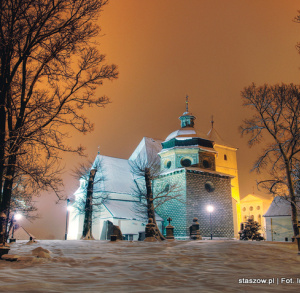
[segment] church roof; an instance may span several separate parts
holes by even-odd
[[[132,190],[135,186],[132,173],[131,172],[131,168],[129,164],[128,160],[117,158],[100,155],[97,155],[92,168],[97,168],[98,170],[96,173],[94,181],[94,191],[104,191],[110,193],[128,194],[132,194]]]
[[[149,160],[156,156],[162,150],[162,146],[161,144],[163,141],[159,139],[155,139],[146,137],[143,137],[143,138],[139,144],[130,157],[129,160],[133,161],[137,159],[138,157],[142,160],[146,158],[148,160]]]
[[[113,217],[123,219],[127,219],[134,220],[132,219],[141,220],[145,220],[148,218],[143,216],[139,211],[139,207],[137,206],[141,205],[139,202],[133,201],[111,200],[109,200],[104,203],[104,205]],[[161,221],[163,220],[160,216],[156,214],[156,220]]]
[[[268,210],[264,216],[265,217],[287,216],[291,216],[291,203],[284,198],[279,196],[276,196],[273,200]],[[300,209],[298,206],[298,211],[299,213]]]
[[[208,132],[206,137],[210,140],[215,142],[215,144],[221,145],[223,146],[234,147],[232,146],[223,140],[219,134],[214,127],[212,127],[209,132]]]
[[[168,135],[168,137],[164,140],[167,141],[168,141],[174,138],[179,139],[186,139],[196,137],[205,138],[206,140],[206,135],[198,132],[198,131],[194,130],[196,129],[192,127],[184,127],[186,128],[181,128],[175,131]]]

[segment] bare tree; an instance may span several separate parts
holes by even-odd
[[[135,178],[136,187],[134,191],[135,196],[139,199],[139,203],[136,207],[138,212],[144,216],[147,215],[148,220],[152,218],[155,225],[155,235],[156,239],[161,240],[165,240],[165,238],[162,234],[158,227],[155,214],[155,210],[160,206],[166,202],[170,200],[177,200],[181,201],[182,194],[180,189],[177,184],[168,184],[168,189],[159,189],[155,190],[155,195],[153,192],[153,180],[161,174],[160,169],[160,165],[159,158],[157,154],[151,154],[146,157],[138,156],[135,160],[130,162],[131,168],[131,172],[135,175],[136,179]]]
[[[78,168],[75,169],[73,173],[74,177],[83,181],[80,188],[81,196],[77,198],[73,205],[78,217],[80,215],[84,215],[84,219],[83,226],[82,235],[81,239],[86,240],[94,240],[92,233],[92,228],[93,222],[101,210],[103,204],[108,197],[109,193],[104,190],[105,173],[103,165],[102,160],[98,157],[93,164],[89,162],[85,164],[80,164]]]
[[[287,85],[285,84],[269,86],[270,85],[257,86],[254,84],[244,89],[241,94],[244,101],[244,106],[254,111],[252,118],[244,120],[244,124],[241,127],[241,134],[251,135],[248,142],[250,146],[262,142],[266,137],[270,138],[272,142],[267,145],[255,163],[253,169],[260,173],[265,168],[271,177],[270,179],[259,182],[259,184],[274,194],[284,196],[291,204],[291,208],[292,214],[291,218],[295,237],[299,234],[298,226],[297,207],[297,186],[299,186],[299,170],[300,148],[300,87],[292,84]]]
[[[67,151],[81,154],[83,150],[81,146],[74,148],[65,145],[64,140],[68,135],[68,127],[72,127],[83,133],[91,131],[93,127],[92,123],[80,112],[86,106],[103,106],[109,102],[107,97],[95,97],[95,90],[97,86],[102,84],[105,79],[112,80],[117,78],[118,73],[115,65],[105,65],[105,56],[99,52],[95,40],[100,30],[96,23],[97,17],[108,0],[8,0],[0,2],[0,156],[0,243],[6,243],[7,222],[11,203],[13,182],[17,168],[28,175],[33,177],[37,186],[53,190],[59,197],[61,181],[55,174],[54,169],[59,159],[59,151]],[[29,168],[22,156],[33,156],[39,154],[39,159],[36,165],[38,173]],[[38,177],[33,174],[44,173],[44,177]]]

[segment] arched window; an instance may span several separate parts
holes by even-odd
[[[181,164],[183,167],[187,167],[191,166],[191,162],[192,163],[190,159],[188,158],[185,158],[181,159]]]
[[[171,167],[172,163],[170,160],[166,160],[164,164],[165,166],[165,168],[169,169]]]

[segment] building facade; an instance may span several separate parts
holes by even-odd
[[[189,112],[187,103],[186,110],[180,118],[180,129],[173,132],[164,140],[156,140],[144,137],[128,160],[107,157],[98,155],[95,161],[102,159],[102,168],[105,172],[106,179],[97,188],[108,195],[101,210],[97,215],[93,230],[96,239],[105,239],[105,221],[109,221],[119,226],[123,234],[134,235],[131,239],[136,240],[139,234],[147,222],[147,215],[142,216],[137,213],[137,206],[142,203],[133,193],[134,186],[142,180],[132,173],[130,167],[131,163],[137,160],[158,160],[160,165],[160,172],[152,182],[154,197],[158,204],[156,209],[157,217],[164,233],[164,227],[168,224],[167,219],[171,217],[176,239],[185,239],[189,237],[189,226],[193,223],[193,218],[197,218],[200,225],[200,232],[203,237],[208,237],[212,234],[216,237],[228,238],[237,237],[241,219],[236,152],[236,148],[225,144],[214,128],[212,122],[212,127],[208,134],[199,133],[195,128],[195,117]],[[70,220],[68,239],[78,239],[80,235],[82,216],[77,217],[73,214]],[[75,194],[76,200],[84,195],[84,190],[80,187]],[[213,207],[213,211],[207,211],[208,206]]]
[[[291,203],[283,197],[277,195],[273,200],[267,211],[264,215],[265,220],[266,224],[266,240],[271,241],[281,241],[279,242],[288,241],[292,241],[292,236],[293,238],[294,234],[291,218]],[[297,207],[298,216],[300,211],[300,203]],[[298,217],[298,224],[300,228],[300,221]],[[300,202],[300,200],[297,201]]]

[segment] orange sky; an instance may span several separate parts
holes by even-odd
[[[300,56],[294,47],[300,39],[300,25],[292,21],[300,7],[299,1],[295,0],[208,0],[111,0],[104,10],[99,20],[103,36],[98,40],[101,46],[101,51],[107,55],[108,62],[117,64],[120,72],[119,80],[107,83],[98,89],[99,95],[108,95],[112,102],[105,108],[86,109],[86,113],[95,124],[94,132],[85,136],[73,132],[70,144],[82,144],[87,148],[86,153],[91,159],[96,156],[98,144],[102,154],[127,159],[140,141],[143,136],[164,139],[173,131],[179,128],[179,116],[185,111],[185,97],[187,93],[190,98],[190,110],[196,118],[196,128],[201,132],[209,132],[211,115],[214,115],[215,127],[225,141],[238,148],[238,161],[241,198],[254,191],[259,194],[255,186],[256,174],[248,174],[260,148],[248,149],[246,138],[241,138],[238,128],[248,113],[241,105],[240,90],[254,82],[258,84],[283,82],[288,83],[299,83]],[[31,224],[23,220],[23,224],[38,238],[63,238],[65,226],[65,205],[54,206],[54,196],[47,197],[43,196],[39,200],[38,206],[42,217]],[[70,177],[71,170],[81,159],[69,154],[63,156],[66,167],[66,193],[71,194],[78,188],[78,183]]]

